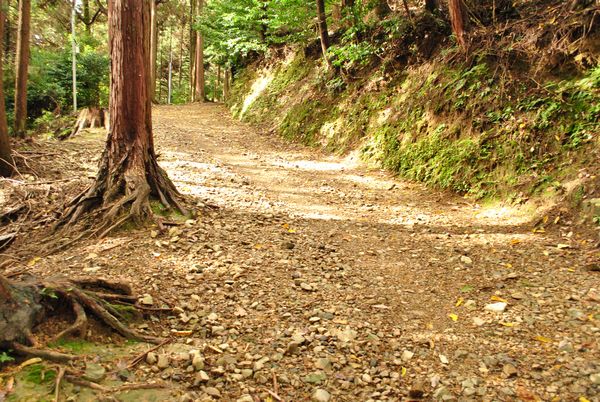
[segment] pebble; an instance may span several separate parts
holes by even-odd
[[[170,364],[170,360],[169,356],[165,354],[158,355],[157,366],[160,369],[166,369]]]
[[[506,309],[507,305],[507,303],[503,302],[499,302],[495,303],[488,304],[485,306],[485,310],[495,312],[502,312]]]
[[[153,365],[157,363],[158,359],[158,358],[157,354],[153,352],[149,352],[146,356],[146,363],[150,365]]]
[[[329,402],[331,399],[331,395],[327,390],[319,388],[315,390],[312,396],[312,400],[316,402]]]

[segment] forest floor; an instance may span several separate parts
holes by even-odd
[[[329,401],[469,400],[502,401],[600,401],[600,284],[598,237],[591,232],[572,231],[571,222],[559,222],[551,228],[533,230],[529,215],[509,207],[479,205],[458,196],[429,190],[417,184],[400,181],[378,170],[369,170],[352,158],[336,158],[258,132],[232,119],[225,107],[214,105],[155,107],[155,137],[161,163],[180,190],[196,203],[198,216],[161,234],[151,229],[122,229],[103,241],[85,240],[60,253],[30,260],[28,270],[35,275],[100,276],[129,280],[148,306],[174,308],[174,314],[155,314],[132,326],[153,335],[172,336],[175,340],[149,355],[143,363],[127,369],[130,359],[151,346],[125,342],[115,335],[94,326],[87,342],[64,342],[61,348],[86,354],[89,373],[105,377],[103,384],[166,382],[166,389],[125,391],[108,395],[118,400]],[[54,146],[53,171],[41,173],[38,181],[72,177],[78,189],[93,175],[103,136],[87,134]],[[51,393],[52,385],[29,384],[26,376],[17,377],[14,400],[40,400],[43,392]],[[60,400],[100,400],[103,392],[65,385]],[[18,242],[9,252],[18,253]]]

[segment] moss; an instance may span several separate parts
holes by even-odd
[[[273,78],[243,118],[248,122],[260,124],[267,122],[286,138],[312,145],[322,144],[329,151],[341,154],[360,146],[363,160],[384,167],[406,178],[421,181],[435,187],[466,193],[478,198],[490,198],[522,192],[547,195],[556,189],[560,181],[577,171],[576,166],[585,164],[591,153],[585,151],[597,145],[600,128],[600,67],[592,69],[585,76],[571,77],[562,81],[545,81],[539,86],[503,71],[498,74],[498,67],[491,64],[483,53],[470,64],[429,63],[405,69],[386,84],[379,85],[376,71],[357,80],[339,85],[340,77],[332,79],[324,74],[319,64],[306,59],[300,52],[293,60],[274,65],[267,71]],[[258,75],[250,69],[243,76],[247,81],[239,84],[238,97],[246,93]],[[332,91],[331,81],[337,83]]]
[[[24,369],[24,378],[27,382],[38,385],[47,384],[53,383],[56,377],[56,370],[47,368],[44,364],[36,364],[29,366]]]
[[[79,339],[63,339],[48,345],[52,348],[57,348],[69,351],[78,354],[82,354],[92,352],[98,347],[93,343],[89,342]]]

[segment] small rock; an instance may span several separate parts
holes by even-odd
[[[511,364],[504,364],[503,369],[502,368],[503,373],[506,378],[512,378],[517,376],[518,372],[515,366]]]
[[[219,398],[221,397],[221,393],[220,392],[217,388],[213,387],[208,387],[203,391],[207,394],[214,397]]]
[[[474,317],[473,320],[474,325],[477,326],[483,326],[485,323],[486,322],[482,319],[478,317]]]
[[[465,264],[467,265],[471,265],[473,262],[471,258],[467,256],[462,255],[460,258],[460,261]]]
[[[144,294],[142,298],[139,300],[141,304],[149,306],[153,305],[153,297],[149,294]]]
[[[600,372],[592,374],[589,377],[591,382],[596,385],[600,385]]]
[[[106,374],[106,369],[102,366],[98,364],[92,363],[86,363],[86,367],[84,377],[88,380],[96,383],[101,381],[105,378]]]
[[[300,285],[300,288],[305,291],[309,291],[309,292],[314,290],[312,286],[306,283],[302,282]]]
[[[152,352],[149,352],[146,356],[146,363],[150,365],[154,365],[158,361],[158,357],[156,353]]]
[[[236,400],[236,402],[254,402],[254,398],[250,395],[249,394],[245,394]]]
[[[207,382],[211,379],[210,378],[206,372],[202,370],[196,374],[194,383],[197,385],[201,383]]]
[[[495,312],[502,312],[506,309],[507,305],[507,303],[503,302],[499,302],[495,303],[488,304],[485,306],[485,310]]]
[[[329,359],[325,358],[319,358],[315,363],[315,367],[318,369],[325,370],[329,370],[331,367],[331,362]]]
[[[169,356],[165,354],[158,355],[157,366],[160,369],[166,369],[170,364],[170,360]]]
[[[425,394],[423,382],[415,382],[411,387],[408,394],[410,398],[414,398],[418,399],[423,398],[424,394]]]
[[[405,362],[411,360],[414,355],[414,353],[408,350],[404,350],[401,356],[401,360]]]
[[[316,402],[329,402],[331,398],[331,396],[329,392],[323,389],[320,389],[320,388],[315,390],[312,396],[312,400]]]

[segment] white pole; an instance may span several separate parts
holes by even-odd
[[[76,31],[76,0],[73,0],[71,19],[72,48],[72,62],[73,94],[73,109],[76,113],[78,108],[77,103],[77,54]]]

